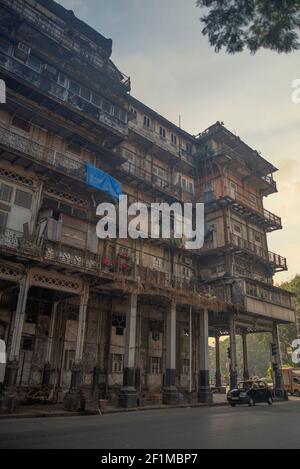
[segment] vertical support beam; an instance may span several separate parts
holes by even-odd
[[[216,333],[215,340],[215,351],[216,365],[215,384],[216,387],[219,388],[222,386],[221,368],[220,365],[220,336],[217,334]]]
[[[44,387],[48,387],[50,386],[51,374],[51,357],[53,345],[54,331],[55,324],[57,312],[57,310],[59,302],[54,302],[52,308],[49,328],[49,332],[47,344],[46,355],[45,363],[43,372],[42,385]]]
[[[209,380],[209,358],[208,335],[208,310],[206,309],[200,312],[200,366],[199,375],[198,398],[198,402],[212,403],[212,393],[210,389]]]
[[[136,330],[137,308],[137,294],[130,294],[129,299],[128,309],[126,317],[125,347],[124,356],[123,385],[120,391],[119,398],[119,406],[127,408],[137,406],[137,393],[135,387],[135,363],[136,341]]]
[[[25,316],[28,293],[30,286],[30,277],[28,272],[26,272],[23,277],[19,285],[18,299],[14,319],[12,341],[10,349],[8,361],[6,365],[4,381],[0,396],[0,413],[10,413],[14,411],[18,408],[18,402],[16,392],[16,383],[18,371],[21,339]]]
[[[20,347],[23,327],[25,318],[27,298],[30,285],[30,279],[28,273],[26,273],[20,283],[17,304],[14,322],[12,339],[9,356],[9,361],[11,362],[19,360]]]
[[[82,363],[83,351],[85,334],[86,326],[86,315],[89,297],[89,285],[85,283],[82,294],[80,297],[78,323],[76,345],[75,356],[75,360],[72,366],[71,375],[71,381],[69,390],[65,398],[65,409],[71,411],[84,410],[85,406],[85,401],[83,393],[80,390],[81,381]]]
[[[172,300],[167,310],[166,321],[166,366],[165,379],[163,391],[163,404],[177,404],[179,401],[179,395],[178,391],[176,387],[176,302]]]
[[[76,342],[75,359],[75,364],[81,364],[83,353],[85,335],[86,325],[86,315],[89,297],[89,285],[85,283],[82,296],[80,298],[79,314],[78,321],[77,338]]]
[[[250,379],[249,378],[248,357],[247,342],[247,335],[248,334],[244,333],[242,335],[242,340],[243,358],[243,378],[246,380]]]
[[[272,341],[276,348],[276,354],[272,356],[272,363],[274,379],[274,393],[276,397],[283,399],[285,396],[282,380],[281,367],[280,348],[279,333],[277,324],[274,320],[273,324],[272,333]]]
[[[230,388],[232,389],[236,388],[237,384],[237,369],[236,348],[236,330],[234,317],[233,315],[229,318],[230,340]]]

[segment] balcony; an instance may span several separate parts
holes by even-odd
[[[236,190],[230,190],[224,187],[222,196],[218,200],[226,201],[232,208],[232,209],[246,217],[251,221],[261,226],[269,232],[279,229],[282,229],[282,225],[281,218],[264,208],[261,200],[248,191],[239,186]]]
[[[119,178],[123,179],[127,182],[131,182],[134,180],[139,181],[145,185],[147,185],[153,193],[158,192],[163,195],[183,202],[188,202],[193,203],[195,199],[194,194],[182,190],[178,185],[172,184],[169,180],[147,171],[128,160],[128,161],[121,166],[115,170]],[[131,153],[132,155],[136,155],[134,153],[128,150],[121,149],[120,155],[124,158],[127,158],[126,153]]]
[[[4,70],[11,77],[26,83],[50,99],[54,100],[63,106],[61,110],[57,105],[56,112],[62,112],[64,116],[68,109],[76,114],[80,113],[82,119],[82,114],[92,121],[90,123],[99,124],[108,130],[115,132],[120,136],[124,137],[128,135],[128,127],[127,123],[121,121],[115,117],[110,113],[106,112],[101,108],[73,93],[69,90],[60,85],[55,81],[47,77],[41,72],[34,71],[28,66],[5,54],[0,53],[0,69]]]
[[[0,251],[3,255],[17,259],[29,259],[46,268],[50,266],[64,268],[70,271],[112,281],[117,281],[125,278],[138,283],[145,294],[172,295],[179,295],[185,304],[203,302],[209,302],[211,308],[214,308],[214,303],[217,299],[212,292],[203,287],[196,276],[185,276],[182,272],[184,264],[173,262],[174,273],[170,273],[169,264],[167,260],[133,249],[117,244],[115,253],[109,256],[104,254],[94,254],[88,251],[45,239],[25,241],[23,233],[10,229],[3,229],[0,234]]]
[[[248,173],[251,172],[250,177],[253,177],[255,182],[260,186],[266,195],[277,192],[277,186],[276,182],[273,178],[272,174],[262,176],[258,173],[252,168],[248,166],[246,161],[238,152],[227,145],[223,143],[219,143],[218,148],[214,149],[208,146],[207,153],[207,158],[218,158],[221,164],[227,164],[229,160],[236,161],[240,165],[246,169]],[[249,178],[249,174],[247,177]]]
[[[63,153],[57,151],[52,148],[43,145],[27,137],[21,135],[8,127],[5,127],[0,124],[0,147],[7,152],[12,152],[20,157],[24,157],[58,172],[66,176],[85,182],[86,180],[86,167],[85,163],[75,160]]]
[[[85,47],[79,37],[80,36],[68,34],[67,30],[64,25],[52,20],[23,1],[17,0],[2,0],[3,4],[10,9],[20,18],[27,22],[32,26],[64,48],[73,53],[81,60],[90,64],[97,69],[108,75],[113,80],[119,82],[122,87],[127,91],[130,91],[130,78],[116,70],[114,66],[109,61],[104,59],[95,48]]]
[[[41,247],[34,241],[30,240],[26,240],[23,233],[12,229],[6,228],[0,228],[0,251],[12,252],[15,256],[22,257],[32,256],[36,257],[41,255]]]
[[[253,283],[245,280],[242,284],[242,290],[244,294],[244,307],[247,312],[261,316],[278,320],[282,322],[291,323],[295,322],[295,314],[293,304],[293,294],[282,289],[257,283]]]
[[[275,272],[287,270],[287,262],[286,258],[274,253],[264,249],[264,248],[246,240],[243,238],[232,233],[230,233],[230,242],[231,246],[237,247],[250,254],[262,260],[266,263],[272,266]]]
[[[159,158],[159,152],[162,152],[167,157],[173,156],[175,160],[181,161],[180,160],[181,157],[179,148],[177,146],[173,145],[169,142],[165,138],[161,137],[159,133],[152,129],[144,126],[140,123],[133,121],[129,122],[129,129],[136,134],[149,146],[149,141],[153,145],[157,147],[157,155]]]

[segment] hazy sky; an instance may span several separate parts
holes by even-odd
[[[289,272],[276,275],[277,282],[288,279],[300,272],[300,160],[299,128],[300,124],[300,106],[291,102],[291,82],[300,76],[300,53],[285,55],[262,51],[253,56],[246,52],[231,57],[223,53],[216,54],[201,33],[200,9],[195,6],[196,0],[58,0],[62,4],[105,36],[113,39],[113,60],[120,70],[131,77],[133,95],[177,124],[180,113],[183,129],[196,134],[218,120],[223,121],[228,129],[235,132],[251,146],[262,152],[263,156],[280,169],[275,175],[280,193],[268,197],[265,201],[266,208],[282,217],[284,228],[269,235],[269,249],[288,258]]]

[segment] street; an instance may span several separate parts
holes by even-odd
[[[152,449],[225,448],[300,448],[300,399],[294,399],[287,402],[276,403],[272,406],[261,404],[251,408],[247,406],[238,406],[234,408],[227,406],[144,411],[138,412],[127,412],[98,416],[55,418],[19,419],[10,419],[0,420],[0,448],[64,448],[129,449],[148,448]]]

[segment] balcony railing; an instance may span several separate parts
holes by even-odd
[[[269,287],[265,287],[265,286],[253,283],[246,281],[244,285],[245,294],[256,299],[269,302],[276,305],[284,307],[289,309],[293,309],[292,294],[281,289]]]
[[[125,173],[134,177],[148,184],[159,191],[181,201],[193,203],[195,200],[194,194],[182,190],[182,188],[177,185],[173,184],[166,179],[159,176],[155,174],[149,172],[129,161],[127,161],[118,169],[121,173]],[[122,151],[122,155],[126,157],[125,153]]]
[[[130,78],[119,71],[117,71],[109,61],[103,59],[96,49],[91,49],[83,46],[82,42],[77,39],[76,35],[72,35],[68,34],[63,23],[60,25],[36,10],[23,1],[17,0],[2,0],[2,3],[13,10],[21,18],[26,21],[48,37],[75,54],[82,60],[88,62],[96,68],[108,74],[111,78],[120,82],[128,92],[130,89]]]
[[[34,241],[30,240],[26,240],[23,233],[9,228],[0,227],[0,250],[6,250],[4,249],[16,251],[18,254],[39,256],[41,252],[41,247]]]
[[[147,183],[163,193],[178,199],[181,199],[181,188],[158,176],[145,170],[134,164],[129,161],[122,165],[118,170],[122,172],[131,175],[140,180]]]
[[[35,161],[50,167],[62,173],[67,176],[78,179],[85,182],[86,180],[86,164],[70,157],[65,154],[43,145],[27,137],[23,136],[18,133],[13,131],[10,127],[5,127],[0,124],[0,146],[5,149],[11,151],[15,151],[24,155]]]
[[[278,271],[283,270],[287,270],[287,263],[286,258],[274,253],[267,250],[262,247],[255,244],[237,235],[230,233],[230,244],[236,247],[238,247],[262,259],[266,262],[272,265],[275,270]]]
[[[159,133],[152,129],[144,127],[142,124],[131,121],[129,124],[130,129],[143,137],[147,140],[149,140],[155,145],[166,152],[171,154],[179,159],[181,155],[179,148],[169,142],[164,138],[159,135]]]
[[[266,226],[270,231],[276,229],[282,228],[282,223],[280,217],[274,214],[263,207],[262,201],[253,194],[246,190],[240,187],[235,190],[225,189],[223,198],[230,200],[232,204],[238,205],[241,204],[239,208],[243,208],[250,210],[253,215],[264,220]]]
[[[231,157],[236,161],[238,161],[242,166],[247,167],[246,161],[242,158],[238,152],[227,145],[223,143],[219,143],[218,148],[213,150],[210,146],[210,148],[207,152],[208,157],[211,157],[209,158],[220,156],[227,155]],[[262,176],[258,175],[253,169],[253,175],[263,180],[266,183],[275,191],[277,191],[277,185],[275,180],[274,180],[272,175],[268,175]]]
[[[35,71],[26,65],[19,62],[15,59],[0,52],[0,69],[2,68],[11,74],[29,83],[30,85],[35,87],[38,91],[47,95],[53,99],[53,98],[67,104],[72,108],[77,111],[83,112],[86,116],[90,118],[94,121],[98,121],[107,127],[125,136],[128,134],[128,124],[122,122],[111,114],[106,112],[91,102],[87,101],[79,96],[50,79],[41,73]]]

